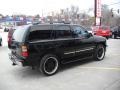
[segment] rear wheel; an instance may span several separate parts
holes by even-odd
[[[112,34],[112,38],[115,39],[116,39],[116,35]]]
[[[104,59],[105,53],[105,46],[101,44],[97,46],[94,54],[94,59],[99,61]]]
[[[40,63],[39,70],[45,75],[50,76],[54,74],[58,71],[59,66],[59,62],[57,56],[50,54],[45,55],[43,58],[42,58]]]

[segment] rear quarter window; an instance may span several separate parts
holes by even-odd
[[[53,33],[52,29],[52,25],[35,25],[31,27],[30,32],[28,38],[29,41],[34,41],[38,40],[36,41],[41,40],[46,40],[47,38],[47,40],[52,38],[52,31]]]
[[[12,39],[18,42],[23,42],[24,38],[26,33],[29,28],[29,26],[20,26],[18,27],[17,27],[13,34],[12,38],[14,38]]]
[[[29,35],[28,40],[31,41],[42,40],[51,39],[52,37],[52,30],[34,30],[36,31],[31,31]]]

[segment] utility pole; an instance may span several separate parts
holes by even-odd
[[[94,0],[94,15],[95,19],[94,24],[96,27],[96,0]]]
[[[95,22],[95,26],[101,26],[101,0],[94,0],[94,10]]]

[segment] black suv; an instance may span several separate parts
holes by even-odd
[[[117,27],[113,27],[111,30],[112,34],[112,38],[117,39],[115,38],[120,37],[120,26],[115,26]]]
[[[104,58],[106,49],[106,40],[104,37],[96,36],[91,35],[93,34],[88,33],[86,29],[79,25],[65,24],[42,24],[38,25],[27,25],[17,28],[13,34],[11,44],[10,50],[11,48],[11,52],[9,55],[10,58],[13,63],[13,65],[20,64],[22,64],[22,66],[27,66],[38,67],[38,68],[43,74],[48,75],[52,75],[56,73],[57,72],[60,65],[61,64],[65,64],[67,63],[85,59],[93,57],[96,60],[101,60]]]

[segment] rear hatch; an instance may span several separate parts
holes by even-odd
[[[110,28],[106,26],[101,26],[103,27],[99,27],[98,31],[97,29],[97,34],[103,36],[101,35],[105,36],[104,35],[108,36],[112,34],[111,33]]]
[[[14,33],[13,34],[11,41],[11,45],[10,50],[11,48],[12,54],[13,54],[18,57],[22,57],[22,46],[26,45],[25,44],[25,41],[26,35],[28,31],[29,27],[28,25],[24,25],[26,26],[21,26],[17,28],[16,29]]]

